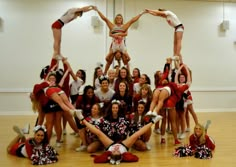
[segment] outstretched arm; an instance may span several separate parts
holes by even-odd
[[[107,20],[109,19],[105,17],[97,8],[98,7],[94,7],[94,10],[97,11],[97,12],[102,20],[105,22],[110,30],[111,32],[112,28],[113,30],[114,24],[112,24],[110,20]]]
[[[165,12],[157,10],[145,9],[146,12],[154,16],[160,16],[165,18],[166,16]]]
[[[181,72],[181,70],[184,66],[184,65],[183,63],[180,67],[180,69],[179,67],[175,75],[175,83],[178,84],[179,84],[179,80],[178,80],[180,72]]]
[[[81,7],[83,8],[78,8],[77,12],[83,11],[81,12],[87,12],[95,8],[93,7],[95,6],[90,5],[89,6]]]
[[[182,64],[176,73],[175,78],[175,83],[178,84],[179,84],[179,82],[178,77],[183,67],[184,68],[185,68],[187,75],[187,80],[186,84],[190,87],[191,83],[191,77],[188,67],[184,64]]]
[[[67,68],[65,68],[70,70],[70,75],[72,76],[73,80],[77,81],[78,79],[72,69],[70,64],[67,59],[68,58],[64,58],[62,61],[64,65],[66,65]]]
[[[135,22],[145,13],[146,13],[146,11],[142,11],[141,13],[134,17],[125,24],[122,26],[125,31],[127,31],[131,25]]]
[[[58,85],[60,87],[62,87],[64,83],[65,79],[69,73],[70,71],[69,67],[66,72],[64,74]]]

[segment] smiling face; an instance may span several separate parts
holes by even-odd
[[[100,113],[98,104],[94,104],[91,109],[91,115],[92,117],[96,117],[99,116],[99,112]]]
[[[120,25],[124,24],[123,23],[123,16],[121,14],[117,14],[115,18],[115,22],[114,20],[115,24]]]
[[[136,78],[140,76],[140,73],[138,69],[136,67],[134,70],[133,68],[132,75],[135,79]]]
[[[103,76],[103,72],[101,68],[98,68],[96,72],[96,73],[99,78],[102,74]]]
[[[56,79],[55,75],[50,75],[48,78],[49,83],[50,81],[50,86],[52,86],[56,84]]]
[[[109,86],[109,84],[108,80],[103,80],[101,83],[101,89],[105,91],[108,90]]]
[[[143,74],[142,74],[139,80],[139,83],[142,84],[143,84],[147,82],[146,80],[146,76]]]
[[[82,73],[79,69],[76,73],[76,76],[80,78],[82,78]]]
[[[181,74],[179,77],[179,82],[181,83],[185,83],[186,82],[186,78],[185,75]]]
[[[199,125],[197,124],[194,129],[194,134],[198,137],[202,136],[203,132],[203,128]]]
[[[138,115],[142,115],[145,109],[145,105],[143,104],[138,104],[137,112],[138,110]]]
[[[119,105],[115,103],[113,104],[112,105],[112,109],[111,107],[112,111],[112,115],[114,116],[117,116],[119,111]]]
[[[148,88],[143,88],[142,87],[141,92],[142,97],[146,97],[148,94],[148,90],[149,92]]]
[[[125,69],[121,69],[120,72],[120,77],[124,79],[125,78],[127,77],[127,71]]]
[[[44,137],[45,137],[44,132],[43,130],[37,130],[39,131],[35,132],[34,137],[36,143],[39,144],[43,141]]]
[[[94,95],[94,90],[91,88],[87,90],[86,95],[89,99],[93,99],[92,98]]]
[[[124,82],[120,82],[119,87],[119,91],[121,92],[125,92],[127,87],[126,88],[126,84]]]

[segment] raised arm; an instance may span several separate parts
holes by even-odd
[[[166,15],[164,11],[154,10],[149,9],[145,9],[146,12],[154,16],[158,16],[166,18]]]
[[[125,31],[127,31],[131,25],[135,22],[145,13],[148,13],[146,11],[142,11],[141,13],[134,17],[125,24],[122,26]]]
[[[184,64],[183,63],[177,71],[175,77],[175,83],[178,84],[179,84],[179,82],[178,77],[183,67],[184,68],[185,68],[187,75],[187,80],[186,84],[190,87],[191,83],[191,77],[188,67]]]
[[[76,81],[78,80],[78,79],[72,69],[70,64],[67,59],[68,58],[65,58],[62,60],[63,64],[67,67],[65,68],[66,70],[69,69],[70,73],[70,74],[75,82]]]
[[[60,87],[62,87],[64,83],[65,79],[68,75],[70,71],[69,67],[66,72],[65,72],[58,85]]]
[[[87,12],[94,9],[95,7],[91,5],[87,6],[81,8],[78,8],[77,12],[83,11],[81,12]]]
[[[97,8],[98,7],[94,7],[94,10],[97,11],[97,12],[102,20],[105,22],[110,30],[111,31],[113,29],[114,25],[111,21],[102,14]]]

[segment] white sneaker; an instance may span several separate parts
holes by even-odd
[[[84,118],[84,116],[82,114],[82,110],[78,109],[79,110],[75,110],[75,112],[76,116],[80,119],[78,120],[83,120]]]
[[[30,128],[30,124],[28,122],[22,130],[23,133],[25,134],[29,134]]]
[[[61,143],[60,142],[56,142],[56,147],[60,148],[61,147]]]
[[[145,142],[145,143],[147,150],[151,150],[151,147],[149,143],[147,142]]]
[[[154,124],[159,121],[163,118],[161,115],[157,115],[153,118],[152,119],[152,120]],[[155,113],[156,113],[156,112],[155,111]]]
[[[174,60],[178,61],[179,60],[179,56],[174,56],[173,55],[172,60],[176,61]]]
[[[157,134],[161,134],[161,132],[159,128],[158,129],[154,129],[153,132]]]
[[[156,117],[157,116],[158,116],[157,112],[152,112],[152,116]]]
[[[81,146],[75,149],[75,151],[79,152],[84,151],[88,148],[86,147],[88,146],[82,145]]]
[[[148,111],[146,114],[146,116],[151,116],[153,112],[152,111]]]
[[[63,59],[64,58],[60,55],[56,55],[56,60],[58,60],[58,61]]]
[[[172,134],[172,133],[171,129],[168,129],[167,127],[166,131],[168,134]]]
[[[14,125],[13,128],[13,129],[22,139],[24,137],[24,133],[23,132],[18,126]]]
[[[190,128],[186,128],[185,132],[190,132]]]
[[[181,133],[178,138],[181,139],[182,139],[186,138],[186,134],[185,133]]]
[[[211,120],[207,120],[205,127],[204,127],[207,132],[207,128],[208,130],[210,123],[211,125]]]
[[[62,134],[65,135],[67,134],[66,129],[63,129]]]

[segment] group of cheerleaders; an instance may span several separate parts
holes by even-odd
[[[113,23],[102,14],[96,6],[86,6],[81,8],[74,8],[70,9],[59,19],[52,24],[52,28],[54,40],[53,46],[54,50],[51,64],[43,69],[40,76],[43,82],[35,85],[31,97],[32,102],[39,113],[37,125],[34,128],[34,137],[26,139],[24,133],[18,126],[14,126],[13,128],[17,135],[7,148],[8,153],[21,157],[27,157],[32,160],[32,164],[47,164],[57,162],[57,152],[49,145],[49,141],[52,135],[52,130],[54,126],[58,145],[60,143],[62,134],[61,121],[62,115],[76,134],[78,133],[83,144],[86,145],[85,127],[92,137],[96,139],[95,146],[99,148],[102,144],[106,151],[102,155],[94,156],[94,163],[101,163],[109,162],[112,164],[118,164],[121,162],[136,162],[139,158],[127,150],[134,146],[141,146],[140,150],[150,150],[149,146],[145,143],[139,142],[146,134],[150,132],[152,125],[158,126],[161,119],[161,144],[165,143],[164,135],[166,130],[166,120],[169,120],[174,138],[174,145],[180,145],[177,134],[179,127],[176,123],[176,113],[180,113],[180,122],[181,132],[185,132],[185,114],[186,110],[192,107],[192,98],[189,89],[191,82],[191,77],[188,66],[183,64],[182,57],[180,53],[184,26],[173,12],[163,9],[154,10],[146,9],[126,23],[123,23],[123,18],[121,14],[117,14]],[[137,109],[130,116],[124,115],[121,116],[119,112],[121,104],[121,101],[114,99],[110,102],[111,113],[105,116],[110,117],[113,121],[119,117],[121,124],[116,128],[126,133],[128,124],[127,118],[129,118],[129,122],[135,121],[141,123],[140,118],[142,118],[142,124],[137,125],[129,135],[122,139],[122,134],[108,135],[112,133],[109,124],[99,115],[102,105],[94,104],[90,109],[91,117],[85,117],[84,111],[80,110],[69,101],[70,91],[69,79],[71,75],[76,82],[83,82],[73,71],[68,61],[61,53],[61,47],[62,27],[78,17],[91,10],[95,10],[101,18],[106,24],[109,29],[109,34],[112,39],[112,43],[106,58],[106,66],[100,81],[101,85],[108,80],[106,76],[112,62],[117,59],[119,66],[121,62],[129,69],[129,62],[131,58],[127,52],[125,41],[129,27],[135,22],[144,14],[148,13],[155,16],[159,16],[165,18],[170,26],[174,27],[174,52],[173,57],[167,58],[163,73],[158,71],[155,78],[156,87],[148,110],[144,113],[145,104],[142,100],[138,102]],[[180,157],[193,155],[198,158],[210,158],[215,147],[214,141],[207,135],[207,128],[198,123],[196,115],[193,115],[195,123],[194,132],[190,137],[188,146],[176,148],[175,155]],[[64,67],[64,72],[57,69],[60,59],[63,63]],[[95,89],[88,86],[84,91],[84,95],[90,96],[89,89]],[[178,105],[183,107],[184,112],[176,112]],[[106,133],[98,125],[104,122]],[[43,126],[43,120],[44,114],[46,119],[46,127]],[[94,152],[92,148],[87,147],[88,152]],[[172,61],[175,67],[172,71]],[[55,112],[53,111],[63,110],[63,112]],[[122,85],[121,83],[119,89],[122,90]],[[180,104],[181,99],[185,101]],[[76,117],[78,123],[74,122]],[[123,84],[125,88],[128,85]],[[141,148],[144,143],[144,149]],[[99,140],[100,145],[97,144]]]

